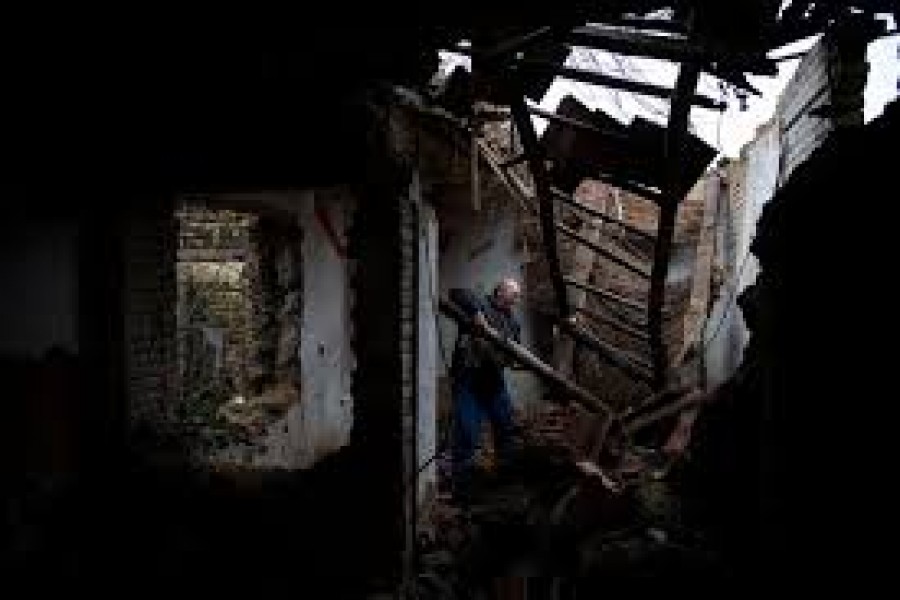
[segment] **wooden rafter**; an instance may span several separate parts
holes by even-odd
[[[682,198],[683,192],[679,184],[679,177],[683,155],[681,149],[688,133],[689,112],[691,107],[690,100],[698,81],[700,69],[696,64],[688,63],[681,66],[676,83],[665,140],[664,156],[665,166],[665,187],[660,205],[659,221],[651,273],[648,309],[648,321],[654,376],[654,387],[659,390],[665,385],[667,371],[667,354],[663,339],[663,310],[665,299],[665,284],[670,260],[678,206]]]
[[[539,220],[541,225],[542,241],[550,269],[556,302],[562,316],[567,317],[572,313],[562,272],[557,243],[553,200],[551,196],[549,175],[546,170],[546,159],[544,151],[538,140],[523,93],[515,94],[511,109],[523,146],[523,151],[527,156],[539,205]]]
[[[569,278],[564,278],[565,284],[575,286],[603,299],[611,301],[641,313],[646,312],[646,306],[640,303],[609,291],[586,284],[580,282]]]
[[[653,240],[653,235],[636,227],[609,215],[581,202],[572,196],[555,187],[550,189],[554,197],[567,205],[588,215],[619,227],[631,234],[646,240]]]
[[[630,258],[611,249],[595,243],[591,240],[586,238],[576,231],[562,223],[557,222],[555,227],[562,233],[576,242],[585,246],[617,265],[644,278],[649,279],[650,273],[644,266],[633,262]]]

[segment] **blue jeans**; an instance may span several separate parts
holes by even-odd
[[[453,386],[454,419],[453,444],[453,472],[456,479],[470,475],[474,465],[475,453],[479,443],[482,421],[485,416],[489,419],[493,430],[495,449],[500,459],[508,455],[514,443],[515,429],[511,400],[502,374],[496,382],[485,385],[479,383],[471,370],[464,370],[454,379]]]

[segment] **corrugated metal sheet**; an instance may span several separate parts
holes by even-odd
[[[814,110],[820,107],[830,105],[832,98],[832,83],[830,73],[830,65],[829,38],[823,37],[806,55],[799,66],[794,77],[787,85],[778,104],[777,111],[777,121],[781,130],[781,170],[779,180],[779,185],[784,183],[797,166],[806,160],[827,138],[833,127],[832,119],[813,114]]]
[[[796,125],[783,134],[781,150],[782,154],[782,165],[780,183],[786,181],[795,168],[804,162],[827,138],[833,128],[831,119],[806,116],[798,121]]]

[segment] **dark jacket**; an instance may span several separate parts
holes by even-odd
[[[487,387],[492,387],[502,382],[502,375],[505,365],[501,356],[491,349],[486,342],[480,341],[469,333],[461,330],[452,356],[451,375],[457,380],[462,377],[473,377],[476,382]],[[469,317],[473,317],[476,313],[481,312],[492,327],[502,336],[513,341],[520,342],[521,326],[512,312],[496,305],[491,295],[483,295],[466,289],[454,288],[449,291],[450,300],[457,304]]]

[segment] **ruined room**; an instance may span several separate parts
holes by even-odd
[[[888,255],[892,224],[867,208],[893,198],[900,115],[900,10],[890,1],[620,0],[524,11],[534,25],[514,24],[485,7],[467,7],[468,25],[304,26],[255,39],[212,28],[97,33],[48,28],[39,44],[4,38],[3,207],[0,369],[4,386],[0,559],[4,581],[104,589],[119,581],[286,589],[311,598],[562,600],[598,597],[625,584],[720,592],[855,573],[863,515],[876,517],[865,492],[875,433],[878,366],[859,334],[887,332],[887,317],[863,286],[861,265]],[[497,396],[466,386],[468,351],[501,373]],[[509,316],[512,330],[484,317],[495,310]]]

